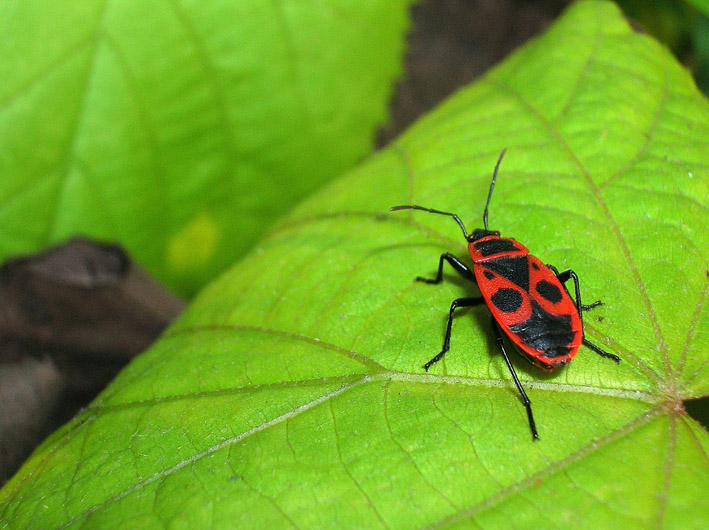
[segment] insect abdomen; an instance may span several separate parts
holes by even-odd
[[[532,314],[525,322],[509,326],[510,336],[529,360],[542,369],[551,370],[567,364],[575,355],[581,342],[577,340],[580,332],[580,323],[575,327],[573,315],[554,315],[544,310],[536,301],[532,300]]]

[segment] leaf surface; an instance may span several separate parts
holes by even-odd
[[[79,233],[120,242],[150,271],[182,294],[191,294],[240,256],[304,195],[351,166],[370,151],[375,128],[384,120],[393,80],[399,74],[409,0],[376,0],[355,5],[349,2],[222,0],[193,1],[155,0],[136,2],[65,0],[58,2],[11,0],[0,4],[0,79],[0,231],[0,258],[32,251]]]
[[[524,47],[476,84],[460,92],[412,128],[393,145],[303,204],[242,262],[203,291],[187,313],[152,350],[136,360],[83,414],[52,436],[0,493],[0,515],[8,528],[262,527],[266,526],[392,528],[475,526],[528,528],[707,527],[704,486],[709,478],[709,435],[682,409],[682,400],[709,395],[709,313],[706,309],[709,106],[671,55],[649,37],[632,32],[613,3],[586,1],[574,4],[545,35]],[[604,304],[585,315],[588,338],[623,358],[619,366],[583,347],[572,364],[552,374],[542,374],[519,359],[512,360],[534,406],[541,441],[532,443],[523,407],[489,331],[489,315],[484,307],[462,311],[454,321],[452,351],[426,374],[420,366],[440,350],[448,307],[452,299],[475,295],[475,288],[450,274],[438,287],[414,282],[414,276],[434,274],[440,252],[466,253],[460,230],[450,219],[421,212],[386,212],[394,204],[416,203],[459,213],[473,229],[479,222],[494,163],[503,147],[507,147],[490,208],[490,226],[522,241],[546,263],[577,271],[586,303],[603,298]]]

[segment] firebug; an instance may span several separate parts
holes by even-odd
[[[454,311],[459,308],[486,304],[491,314],[493,335],[525,406],[533,439],[539,439],[530,401],[508,356],[503,336],[507,338],[524,358],[544,371],[552,371],[569,363],[577,354],[579,347],[583,344],[601,356],[620,362],[619,357],[602,349],[585,338],[582,313],[601,305],[600,300],[588,305],[582,304],[578,276],[570,269],[560,273],[553,265],[544,264],[516,239],[501,237],[499,231],[488,229],[488,211],[499,167],[506,150],[502,150],[495,166],[483,215],[483,228],[469,233],[457,214],[414,205],[393,206],[390,211],[413,209],[452,217],[463,232],[473,264],[472,269],[451,253],[446,252],[440,256],[437,274],[433,279],[419,277],[415,280],[435,285],[443,280],[443,263],[447,262],[464,278],[476,284],[482,296],[455,299],[450,306],[445,336],[442,350],[423,366],[426,371],[449,351]],[[573,279],[575,299],[572,298],[565,283]]]

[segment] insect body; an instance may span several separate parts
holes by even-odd
[[[424,365],[426,371],[449,351],[453,315],[456,309],[485,303],[492,314],[492,326],[496,341],[523,401],[534,440],[539,439],[530,403],[506,352],[502,331],[524,357],[543,371],[551,371],[570,363],[582,343],[602,356],[619,362],[619,357],[605,351],[585,338],[582,313],[600,305],[600,301],[587,305],[582,304],[578,277],[571,269],[561,273],[553,266],[544,264],[523,245],[514,239],[500,237],[500,231],[488,230],[488,209],[500,163],[505,153],[503,149],[495,167],[483,216],[484,228],[468,233],[463,223],[456,214],[415,205],[392,206],[391,211],[413,209],[452,217],[463,231],[473,263],[472,270],[454,255],[446,252],[440,256],[437,276],[432,279],[417,277],[417,281],[433,284],[441,283],[444,262],[448,262],[462,277],[477,284],[482,297],[456,299],[451,304],[442,351]],[[571,296],[565,284],[570,279],[574,281],[575,301]]]

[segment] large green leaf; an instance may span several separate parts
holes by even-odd
[[[525,47],[475,85],[457,94],[393,145],[304,204],[244,261],[203,291],[193,306],[152,350],[135,361],[92,406],[45,442],[0,493],[0,514],[8,528],[308,527],[411,528],[430,525],[533,528],[708,527],[704,487],[709,479],[709,434],[683,412],[682,400],[709,394],[709,313],[706,309],[709,107],[686,72],[653,39],[633,32],[612,3],[588,1],[575,4],[546,35]],[[463,311],[455,321],[451,353],[426,375],[420,366],[440,349],[449,301],[475,291],[452,277],[439,287],[413,282],[415,275],[434,273],[440,252],[466,253],[459,228],[449,219],[420,212],[385,213],[390,205],[414,202],[461,213],[473,229],[479,221],[494,163],[503,146],[507,148],[490,210],[490,226],[522,241],[546,262],[578,272],[586,302],[602,298],[606,304],[586,314],[588,338],[622,357],[620,366],[583,348],[571,365],[549,376],[515,362],[533,404],[542,440],[532,442],[524,410],[501,357],[495,353],[486,308]]]
[[[10,0],[0,3],[0,229],[0,257],[31,251],[79,232],[120,242],[156,275],[183,294],[192,292],[243,253],[268,228],[267,223],[280,217],[306,193],[351,166],[370,151],[375,128],[383,121],[393,79],[399,72],[409,0],[378,0],[354,3],[346,0],[312,1],[221,0],[167,1]]]

